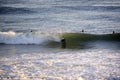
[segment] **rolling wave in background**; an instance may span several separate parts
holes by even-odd
[[[0,7],[0,14],[25,14],[28,13],[26,14],[31,13],[34,11],[32,11],[28,8],[29,9],[25,8],[20,8],[8,7]]]
[[[118,33],[120,32],[120,15],[119,17],[120,11],[120,1],[118,0],[100,0],[102,1],[96,0],[73,0],[75,1],[69,0],[34,0],[36,1],[28,0],[30,1],[24,0],[11,0],[13,1],[7,0],[0,0],[0,31],[19,31],[38,30],[44,32],[68,32],[77,32],[79,33],[83,28],[87,33],[102,34],[110,34],[113,30]]]

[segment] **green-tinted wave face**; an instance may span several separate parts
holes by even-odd
[[[63,33],[62,36],[64,38],[68,41],[70,41],[75,42],[73,41],[77,42],[75,41],[82,42],[86,42],[99,40],[110,41],[120,41],[120,33],[112,34],[107,34],[99,35],[91,34],[77,33]]]
[[[110,43],[116,42],[120,42],[120,34],[119,33],[115,34],[110,34],[98,35],[92,34],[78,33],[63,33],[62,36],[62,38],[64,38],[66,42],[66,48],[71,49],[75,48],[78,49],[86,49],[94,47],[92,46],[94,45],[89,45],[92,43],[97,42],[95,41],[99,41],[112,42]],[[51,45],[51,47],[61,47],[62,45],[62,43],[61,42],[57,43],[59,42],[55,43],[57,42],[52,42],[48,45]]]
[[[66,47],[69,48],[86,48],[89,46],[85,45],[90,41],[95,39],[95,35],[87,34],[73,33],[65,33],[61,36],[64,38],[65,38],[66,42]]]

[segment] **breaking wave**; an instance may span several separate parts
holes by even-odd
[[[18,32],[20,33],[16,32],[11,31],[7,32],[0,32],[0,43],[5,44],[44,44],[42,43],[52,41],[59,42],[60,40],[60,39],[59,35],[51,33],[47,33],[35,32],[29,32],[23,33],[25,32]]]
[[[79,48],[89,46],[89,45],[85,43],[89,43],[93,42],[92,43],[96,41],[105,41],[109,42],[108,41],[112,43],[113,42],[120,42],[120,33],[112,34],[105,34],[99,35],[101,34],[97,35],[95,34],[79,33],[49,33],[36,31],[30,32],[16,32],[11,31],[7,32],[0,32],[0,44],[31,44],[46,45],[49,47],[60,47],[61,42],[60,44],[60,42],[62,38],[65,38],[66,42],[66,48]]]

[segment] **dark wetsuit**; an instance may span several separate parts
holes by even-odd
[[[61,48],[66,48],[66,41],[63,37],[63,39],[61,39]]]

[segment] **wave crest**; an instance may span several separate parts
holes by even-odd
[[[7,32],[0,32],[0,43],[7,44],[41,44],[45,42],[51,41],[55,41],[59,42],[60,40],[60,39],[59,35],[56,35],[51,33],[47,33],[33,32],[29,32],[25,33],[21,32],[19,33],[11,31]]]

